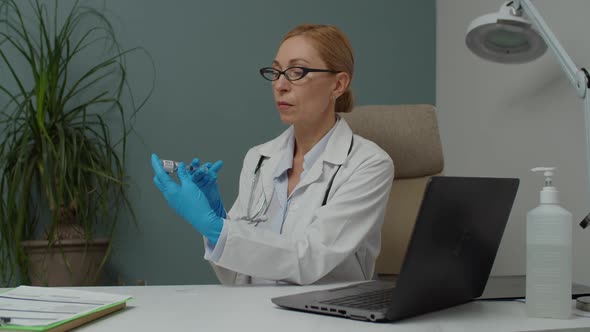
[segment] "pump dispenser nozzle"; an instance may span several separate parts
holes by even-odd
[[[554,175],[556,167],[536,167],[530,170],[536,172],[543,172],[545,179],[544,186],[540,193],[540,202],[544,204],[555,204],[559,203],[558,194],[557,189],[553,186],[552,179]]]
[[[546,177],[545,180],[545,186],[547,187],[551,187],[552,185],[552,178],[554,174],[555,168],[556,167],[538,167],[531,169],[531,171],[536,172],[545,172],[542,174]]]

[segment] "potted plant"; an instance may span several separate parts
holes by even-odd
[[[129,180],[125,173],[127,138],[132,130],[132,121],[151,93],[139,103],[135,102],[126,75],[125,55],[143,48],[121,50],[109,19],[100,11],[76,2],[66,10],[58,7],[59,1],[21,0],[0,0],[0,115],[0,277],[5,285],[16,282],[49,285],[69,285],[92,284],[98,276],[111,250],[110,240],[124,210],[135,221],[127,192]],[[69,256],[75,243],[81,248],[73,258]],[[45,270],[60,266],[65,272]],[[67,280],[54,280],[59,274]],[[39,252],[46,253],[45,258],[39,256]]]

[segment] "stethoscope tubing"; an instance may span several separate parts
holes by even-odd
[[[268,210],[268,204],[266,208],[267,209],[263,208],[266,202],[266,197],[262,200],[259,205],[256,209],[256,213],[251,214],[251,209],[253,201],[255,188],[259,181],[260,175],[260,170],[263,164],[263,162],[267,157],[261,155],[257,164],[254,171],[254,180],[253,178],[250,194],[247,210],[247,220],[251,223],[256,223],[256,227],[261,221],[265,221],[268,219],[263,217],[266,212],[261,210]],[[329,184],[322,202],[322,206],[326,205],[329,194],[334,180],[336,176],[342,165],[341,163],[334,174],[330,180]],[[352,138],[347,156],[348,154],[349,156],[353,146],[353,140]],[[262,216],[260,216],[261,211]]]

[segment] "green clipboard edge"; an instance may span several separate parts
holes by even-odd
[[[13,331],[66,331],[82,325],[86,323],[119,310],[125,308],[128,301],[133,299],[133,296],[126,299],[106,306],[101,307],[87,313],[80,314],[73,317],[72,318],[47,325],[31,326],[25,326],[8,324],[0,325],[0,331],[4,330]]]

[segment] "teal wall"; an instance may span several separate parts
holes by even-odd
[[[152,182],[153,173],[150,166],[150,154],[156,151],[162,158],[188,161],[196,156],[211,161],[222,159],[225,163],[219,181],[223,199],[228,209],[236,198],[238,178],[242,160],[248,148],[273,138],[285,129],[275,110],[270,84],[259,76],[258,69],[271,63],[282,35],[297,24],[311,22],[337,25],[348,35],[354,48],[356,63],[353,90],[360,104],[435,103],[435,0],[396,1],[388,0],[303,0],[295,1],[273,0],[220,0],[214,1],[111,0],[105,2],[124,47],[141,46],[149,50],[155,65],[155,91],[135,122],[136,134],[130,139],[128,168],[132,183],[131,195],[138,221],[137,227],[123,222],[116,233],[113,253],[107,268],[111,277],[121,283],[132,284],[141,279],[150,284],[196,284],[217,282],[209,265],[204,259],[201,236],[172,211]],[[129,74],[136,93],[139,97],[149,89],[153,74],[146,58],[138,55],[128,58]]]

